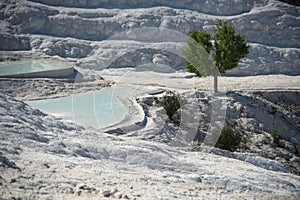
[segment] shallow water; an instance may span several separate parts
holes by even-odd
[[[26,103],[33,107],[38,109],[44,112],[61,118],[65,120],[71,121],[77,124],[85,126],[89,126],[101,129],[118,123],[122,121],[125,117],[129,115],[130,111],[129,105],[124,105],[124,102],[128,102],[128,98],[133,97],[148,91],[150,91],[144,88],[136,88],[128,86],[114,86],[96,91],[92,91],[85,93],[77,94],[70,96],[53,99],[48,99],[33,101],[27,101]]]
[[[63,69],[69,67],[70,67],[70,63],[66,62],[66,61],[51,59],[38,59],[36,60],[31,60],[17,61],[5,63],[0,64],[0,76],[6,75],[19,74],[23,74],[28,73],[45,71],[52,70]]]

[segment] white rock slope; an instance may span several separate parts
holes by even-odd
[[[84,129],[60,121],[31,108],[25,104],[1,92],[0,97],[0,128],[1,132],[0,149],[0,192],[1,198],[28,198],[32,199],[41,198],[67,199],[82,198],[102,199],[106,196],[117,198],[158,199],[162,198],[177,199],[198,199],[203,198],[224,199],[247,198],[272,199],[276,198],[295,199],[300,196],[300,177],[285,172],[276,161],[271,161],[248,154],[240,155],[238,160],[203,152],[190,152],[185,150],[167,146],[161,143],[149,142],[126,137],[116,137],[88,129]],[[266,169],[277,169],[272,171]]]
[[[265,145],[267,141],[263,134],[256,134],[256,130],[262,130],[260,121],[265,124],[265,129],[272,129],[274,122],[281,125],[279,131],[285,131],[298,141],[299,119],[289,105],[281,104],[281,100],[290,93],[282,93],[283,97],[275,101],[272,92],[263,92],[244,93],[237,90],[299,90],[299,76],[288,76],[300,74],[299,61],[300,53],[299,14],[300,8],[274,0],[226,0],[199,1],[187,0],[178,1],[164,0],[160,1],[152,0],[122,1],[104,0],[0,0],[0,60],[17,60],[23,57],[30,58],[49,56],[59,56],[74,62],[83,76],[81,80],[84,86],[73,92],[84,91],[108,85],[112,82],[156,86],[160,89],[192,90],[191,85],[195,84],[201,91],[211,84],[210,78],[197,78],[185,73],[160,73],[184,69],[184,64],[174,49],[179,49],[184,45],[165,34],[163,38],[153,36],[151,30],[157,28],[166,34],[168,30],[185,35],[192,29],[212,31],[213,26],[219,19],[227,21],[250,40],[251,52],[229,75],[247,75],[276,74],[278,75],[247,77],[223,77],[219,79],[223,89],[232,91],[229,96],[233,98],[229,113],[232,123],[239,120],[240,130],[255,127],[247,131],[257,148],[245,153],[229,153],[224,151],[202,147],[196,153],[187,148],[171,147],[162,142],[150,141],[146,138],[158,124],[153,117],[149,121],[153,122],[137,131],[117,137],[94,129],[81,127],[60,120],[32,108],[11,96],[21,99],[36,99],[48,97],[57,97],[72,92],[73,84],[70,80],[35,79],[1,80],[0,103],[0,199],[102,199],[106,197],[131,199],[300,199],[300,177],[287,172],[280,159],[258,157],[256,154],[268,152],[266,157],[274,155],[274,148]],[[129,34],[138,28],[144,28],[150,34],[135,36]],[[297,141],[286,148],[298,154],[299,142]],[[123,38],[110,37],[125,31],[131,37]],[[298,157],[284,150],[289,160],[292,156],[295,162],[299,161]],[[148,64],[155,64],[157,68],[151,71]],[[101,70],[108,67],[121,69]],[[275,153],[281,158],[281,150]]]

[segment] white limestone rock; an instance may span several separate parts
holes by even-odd
[[[186,191],[195,191],[192,197],[197,198],[207,197],[214,198],[221,196],[232,199],[242,196],[247,193],[246,198],[275,198],[279,196],[287,198],[295,198],[299,197],[300,180],[298,176],[287,173],[283,167],[278,162],[248,154],[237,154],[207,149],[200,152],[192,152],[154,142],[143,141],[133,137],[116,137],[91,129],[80,128],[75,125],[65,123],[35,110],[23,103],[1,92],[0,97],[0,128],[6,132],[1,134],[0,163],[0,186],[6,189],[1,191],[2,198],[29,198],[33,197],[38,198],[60,197],[67,198],[99,198],[99,193],[106,191],[118,191],[118,195],[125,193],[129,196],[133,196],[138,192],[141,198],[154,198],[158,196],[171,197],[175,195],[181,198],[191,197]],[[46,137],[47,141],[38,140],[41,137]],[[98,177],[96,181],[90,177]],[[128,187],[136,188],[129,191]]]
[[[245,35],[251,43],[251,53],[241,61],[238,67],[228,72],[228,75],[249,75],[282,73],[295,75],[299,74],[298,63],[300,38],[298,33],[299,25],[299,8],[277,1],[223,1],[219,0],[198,2],[190,1],[172,1],[166,0],[158,2],[141,0],[137,2],[91,1],[52,1],[42,0],[40,4],[24,0],[15,3],[7,1],[1,3],[1,19],[1,34],[0,50],[28,50],[41,51],[48,55],[57,55],[68,58],[76,58],[80,67],[83,62],[94,63],[106,62],[100,59],[88,61],[91,50],[90,44],[95,49],[99,49],[102,45],[96,41],[103,41],[118,33],[139,28],[155,27],[163,29],[171,29],[187,35],[191,29],[212,31],[213,25],[220,19],[227,21],[235,26],[237,32]],[[114,48],[120,46],[116,44],[114,46],[101,50],[113,56]],[[162,62],[171,65],[178,65],[167,61],[174,60],[171,55],[162,54],[167,57]],[[45,41],[47,48],[35,41],[44,41],[48,36],[58,38]],[[132,64],[136,66],[143,64],[137,60]],[[183,61],[180,69],[184,69]],[[72,45],[68,40],[72,38]],[[147,56],[152,57],[153,52]],[[84,62],[79,59],[86,58]],[[130,51],[130,47],[124,51]]]
[[[196,10],[196,11],[214,15],[234,15],[243,13],[249,11],[256,4],[254,3],[260,4],[264,4],[267,2],[263,0],[256,1],[255,3],[251,1],[249,2],[245,2],[241,0],[228,0],[230,1],[217,0],[209,1],[203,0],[195,2],[190,0],[178,1],[163,0],[159,1],[149,0],[139,0],[134,2],[123,0],[118,2],[111,0],[103,0],[99,1],[95,0],[82,0],[84,1],[70,0],[63,1],[55,0],[50,1],[48,0],[32,0],[34,1],[43,3],[49,5],[70,7],[91,8],[144,8],[161,6],[165,6],[175,8]]]

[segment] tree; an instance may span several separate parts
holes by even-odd
[[[201,45],[201,49],[203,47],[206,52],[208,53],[212,50],[213,46],[210,40],[211,35],[205,32],[200,32],[193,30],[191,31],[190,32],[190,37],[194,40]],[[198,76],[201,77],[202,75],[199,70],[197,70],[192,63],[187,61],[186,71],[187,70],[189,72],[194,73]],[[191,46],[190,44],[189,46]]]
[[[270,133],[272,138],[273,138],[273,142],[277,145],[281,144],[280,143],[281,138],[282,140],[282,134],[281,136],[278,132],[278,127],[276,126],[274,130],[270,131],[272,132]]]
[[[177,110],[181,108],[181,106],[185,104],[186,102],[186,100],[179,95],[179,94],[172,91],[167,91],[165,95],[163,96],[161,100],[157,100],[156,103],[160,105],[165,109],[168,116],[171,121],[173,118],[173,116]]]
[[[219,73],[224,74],[228,70],[235,68],[238,64],[241,58],[245,57],[249,52],[249,48],[247,39],[242,35],[236,33],[234,27],[227,24],[227,22],[218,21],[214,30],[213,43],[211,40],[212,38],[210,34],[204,31],[201,32],[193,30],[189,33],[191,38],[187,41],[188,48],[182,52],[187,63],[186,70],[189,72],[194,73],[198,76],[202,76],[204,71],[205,75],[214,75],[214,91],[217,92],[217,74],[212,68],[213,67],[207,65],[208,61],[206,59],[211,58],[214,66]]]
[[[233,131],[232,129],[228,128],[224,128],[222,131],[220,136],[215,146],[218,148],[231,151],[235,151],[239,146],[241,141],[241,136]]]

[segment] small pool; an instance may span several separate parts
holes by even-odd
[[[18,61],[9,62],[1,63],[0,66],[0,77],[24,78],[34,78],[38,77],[45,78],[43,77],[48,78],[66,77],[72,75],[74,72],[74,66],[69,63],[69,62],[63,60],[53,59],[49,59],[34,59]]]
[[[81,125],[85,126],[89,126],[100,129],[106,128],[119,123],[123,120],[130,115],[130,107],[128,98],[135,95],[140,94],[150,90],[147,90],[140,88],[137,89],[132,87],[124,86],[113,86],[101,90],[78,94],[70,96],[53,99],[49,99],[33,101],[27,101],[26,103],[33,107],[38,109],[46,113],[51,114],[55,116],[75,123]]]

